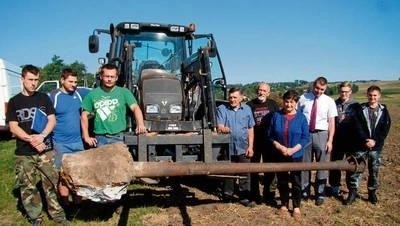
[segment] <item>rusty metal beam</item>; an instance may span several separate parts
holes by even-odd
[[[232,163],[226,162],[204,163],[178,162],[134,162],[132,175],[136,178],[149,177],[186,176],[201,175],[222,174],[231,175],[243,173],[272,172],[297,171],[322,170],[341,170],[355,172],[362,172],[365,167],[365,162],[352,158],[347,160],[318,163],[315,162],[311,163]]]

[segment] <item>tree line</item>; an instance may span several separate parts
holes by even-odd
[[[78,85],[81,86],[90,86],[95,82],[95,78],[94,74],[87,72],[85,64],[81,62],[75,61],[73,63],[69,64],[65,63],[63,59],[62,60],[60,56],[55,55],[51,58],[51,62],[45,65],[41,70],[40,78],[40,82],[48,80],[59,80],[60,78],[61,72],[63,69],[68,67],[77,72],[79,80],[78,81]]]
[[[287,90],[291,89],[295,90],[300,94],[308,91],[312,89],[312,85],[313,81],[309,82],[304,80],[296,80],[293,82],[281,82],[269,83],[271,88],[271,92],[270,97],[275,100],[279,102],[282,96]],[[254,82],[249,84],[234,84],[228,85],[228,89],[232,87],[241,87],[244,92],[247,99],[252,99],[256,97],[256,93],[257,87],[258,82]],[[339,90],[338,85],[342,82],[336,82],[332,83],[329,83],[327,89],[325,93],[330,96],[336,96],[339,94]],[[354,82],[352,85],[352,92],[356,94],[359,90],[359,87]]]
[[[41,81],[50,80],[59,80],[61,72],[63,68],[69,67],[76,71],[79,79],[78,84],[80,86],[91,86],[95,81],[95,75],[86,71],[86,64],[76,61],[70,64],[65,63],[63,59],[59,56],[55,55],[51,58],[51,62],[47,64],[42,68],[41,73]],[[307,91],[311,89],[312,85],[312,82],[303,80],[295,80],[292,82],[279,82],[269,83],[271,88],[271,97],[279,102],[283,93],[290,89],[293,89],[300,93],[300,94]],[[256,97],[256,91],[258,82],[254,82],[247,84],[234,84],[228,85],[228,89],[237,86],[242,88],[246,96],[249,100]],[[339,94],[338,86],[340,82],[329,83],[327,89],[326,94],[331,96],[335,96]],[[353,93],[358,93],[359,88],[354,82],[352,87]],[[217,98],[224,96],[220,93],[217,93]]]

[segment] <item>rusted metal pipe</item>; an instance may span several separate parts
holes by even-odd
[[[365,167],[365,161],[360,159],[350,158],[342,161],[303,163],[233,163],[227,162],[205,163],[181,162],[134,162],[132,175],[136,178],[149,177],[186,176],[200,175],[223,174],[230,175],[235,174],[246,173],[269,172],[299,171],[318,170],[342,170],[354,172],[362,172]]]

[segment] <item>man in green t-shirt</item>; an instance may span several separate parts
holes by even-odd
[[[126,129],[127,124],[126,119],[126,109],[128,108],[132,111],[136,121],[137,126],[135,130],[136,133],[145,133],[146,129],[144,125],[142,112],[133,95],[128,89],[121,87],[115,85],[118,79],[118,68],[112,64],[106,64],[101,67],[100,76],[101,86],[94,89],[85,97],[82,103],[82,107],[83,111],[81,117],[81,123],[83,139],[89,146],[94,147],[123,140],[122,132]],[[90,137],[89,132],[89,122],[88,118],[89,114],[94,114],[94,131],[95,137]]]

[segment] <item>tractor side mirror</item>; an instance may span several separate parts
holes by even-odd
[[[213,80],[213,81],[215,87],[226,88],[225,80],[222,78],[217,78]]]
[[[88,42],[89,52],[92,53],[97,53],[99,49],[99,39],[97,35],[90,35],[89,38]]]
[[[208,47],[209,57],[213,58],[216,57],[217,53],[217,50],[215,42],[212,40],[210,40],[208,44]]]

